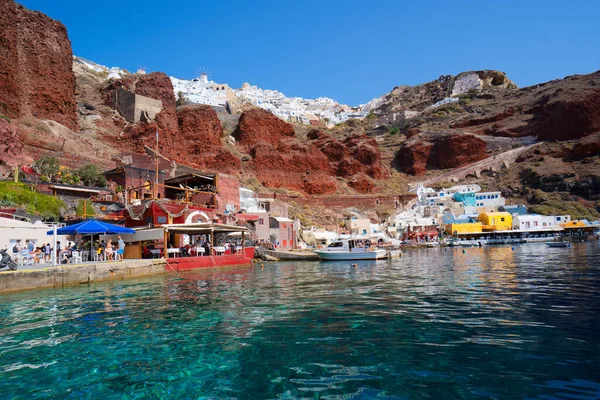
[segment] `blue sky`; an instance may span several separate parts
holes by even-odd
[[[192,79],[201,70],[208,71],[210,79],[239,88],[246,81],[264,88],[280,90],[288,96],[311,98],[326,96],[353,106],[389,92],[394,86],[420,84],[437,78],[443,74],[456,74],[465,70],[494,69],[503,71],[521,87],[579,73],[589,73],[600,69],[600,1],[507,0],[415,1],[390,0],[372,1],[338,0],[232,0],[228,1],[178,0],[124,0],[120,2],[92,2],[77,0],[20,0],[26,7],[43,12],[66,25],[75,54],[107,66],[117,66],[133,71],[143,66],[149,71],[161,71],[179,78]]]

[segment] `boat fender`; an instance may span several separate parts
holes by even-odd
[[[514,247],[511,247],[511,250],[514,251]]]

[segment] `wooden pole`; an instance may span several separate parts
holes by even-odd
[[[168,257],[168,248],[167,246],[168,232],[167,228],[164,228],[164,246],[163,244],[164,250],[163,249],[164,254],[164,258],[167,259]]]
[[[158,174],[158,153],[159,145],[158,140],[159,138],[158,131],[157,129],[156,136],[156,140],[155,161],[155,183],[153,193],[153,199],[156,199],[157,197]]]
[[[241,245],[242,249],[242,252],[245,256],[246,252],[245,254],[245,233],[243,230],[241,233],[242,247]]]

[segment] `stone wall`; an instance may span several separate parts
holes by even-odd
[[[384,195],[372,196],[366,195],[344,196],[323,196],[293,197],[288,195],[276,194],[260,194],[258,198],[274,198],[288,203],[293,202],[303,206],[322,207],[333,210],[342,210],[348,208],[356,208],[367,211],[372,211],[381,207],[393,209],[400,209],[408,207],[415,201],[416,195],[411,194],[405,195]]]
[[[57,266],[52,268],[46,268],[38,270],[0,272],[0,293],[45,288],[62,288],[72,285],[88,284],[93,282],[117,280],[165,273],[165,260],[126,260],[122,262],[106,262],[94,264]]]
[[[162,102],[158,100],[136,94],[119,87],[112,93],[113,107],[120,113],[130,122],[136,123],[140,121],[148,122],[153,121],[155,117],[162,109]]]
[[[224,212],[227,204],[232,204],[235,206],[235,210],[240,210],[240,184],[238,179],[229,175],[223,174],[217,174],[217,181],[218,197],[222,200],[218,202],[218,212]]]

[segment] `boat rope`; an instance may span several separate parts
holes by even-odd
[[[169,259],[165,259],[165,262],[168,267],[179,276],[180,275],[179,272],[174,269],[170,264],[168,260]]]

